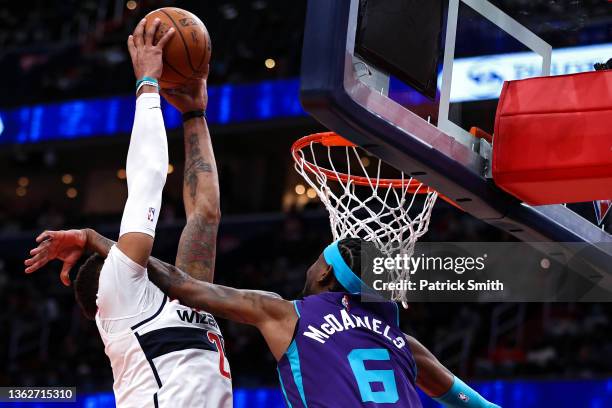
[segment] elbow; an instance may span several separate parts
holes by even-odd
[[[189,216],[188,222],[193,220],[199,223],[203,222],[204,224],[209,225],[213,225],[218,226],[220,222],[221,218],[221,212],[219,206],[211,205],[204,205],[197,208],[193,214]]]
[[[145,163],[140,167],[132,170],[128,168],[127,173],[128,192],[139,189],[147,188],[147,190],[151,189],[155,191],[162,190],[166,182],[168,168],[167,163],[163,164]]]
[[[163,163],[159,164],[152,164],[147,167],[146,171],[149,176],[149,179],[162,185],[162,187],[165,183],[167,178],[168,168],[168,163]]]
[[[214,206],[213,208],[209,209],[205,215],[211,224],[214,224],[219,225],[221,218],[221,211],[219,207],[220,206]]]

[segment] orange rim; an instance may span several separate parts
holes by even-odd
[[[414,178],[408,179],[391,179],[385,178],[374,180],[367,177],[351,175],[342,172],[338,172],[316,165],[302,157],[299,153],[303,148],[309,146],[313,143],[317,143],[327,147],[356,147],[356,145],[333,132],[323,132],[305,136],[294,142],[291,148],[292,157],[297,164],[303,163],[303,167],[312,174],[322,173],[329,179],[345,183],[351,180],[354,184],[362,186],[369,186],[376,185],[385,188],[391,187],[407,189],[409,193],[415,194],[426,194],[434,190]],[[455,202],[446,196],[438,193],[439,197],[455,207],[460,208]]]

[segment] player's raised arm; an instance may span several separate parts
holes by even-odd
[[[135,117],[126,164],[126,171],[128,190],[128,197],[122,217],[118,247],[129,258],[141,266],[145,266],[152,248],[155,229],[161,206],[162,191],[165,184],[168,167],[168,146],[161,109],[157,83],[162,73],[162,49],[175,30],[169,29],[154,46],[154,36],[160,24],[159,18],[145,26],[147,20],[143,19],[136,28],[133,35],[128,37],[128,47],[138,85]]]
[[[185,154],[185,164],[183,186],[183,198],[186,215],[186,223],[180,238],[175,265],[196,279],[213,282],[217,235],[220,218],[220,203],[219,184],[214,154],[205,114],[208,102],[206,77],[189,82],[183,88],[161,92],[165,99],[182,113],[183,119]]]
[[[407,340],[415,360],[417,367],[417,375],[416,382],[418,387],[428,395],[446,407],[452,408],[456,407],[471,408],[500,408],[499,406],[488,401],[444,367],[432,353],[413,337],[406,335]]]

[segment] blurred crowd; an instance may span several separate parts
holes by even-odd
[[[143,0],[70,0],[60,1],[33,0],[26,2],[0,2],[0,75],[11,80],[3,83],[3,92],[0,96],[0,106],[13,106],[21,104],[123,93],[132,87],[132,72],[125,46],[126,38],[136,24],[146,13],[159,7],[176,6],[190,10],[203,19],[211,35],[213,47],[210,78],[212,83],[241,82],[299,75],[301,44],[307,1],[257,0],[240,1],[220,0],[209,1]],[[492,0],[495,4],[556,47],[607,42],[611,35],[609,4],[604,0],[540,0],[534,1]],[[516,46],[511,37],[503,34],[465,7],[460,16],[469,20],[469,24],[459,23],[458,30],[457,56],[510,51]]]
[[[54,1],[34,0],[26,3],[2,2],[0,9],[0,71],[3,77],[12,79],[4,84],[4,91],[0,98],[0,106],[10,106],[38,102],[122,93],[133,86],[132,68],[125,46],[126,39],[140,19],[149,11],[166,6],[178,6],[189,10],[202,18],[211,34],[213,45],[213,56],[210,76],[213,83],[254,81],[279,77],[298,76],[302,30],[293,29],[302,26],[305,13],[305,2],[285,2],[278,0],[256,0],[240,2],[212,1],[208,2],[155,0],[126,1],[122,0]],[[266,68],[265,59],[274,59],[274,69]]]
[[[409,310],[401,310],[403,329],[420,340],[454,371],[469,378],[555,377],[586,378],[612,374],[611,304],[427,304],[410,304]],[[3,233],[0,239],[0,324],[4,329],[0,341],[0,384],[25,385],[41,384],[54,385],[74,384],[84,391],[109,390],[112,385],[112,374],[94,323],[85,319],[75,304],[71,289],[61,286],[58,277],[59,265],[55,264],[30,276],[23,275],[21,263],[33,241],[35,231]],[[254,288],[276,292],[288,298],[298,298],[303,287],[305,272],[331,238],[326,213],[318,210],[248,217],[228,217],[221,225],[215,279],[218,283],[244,288]],[[276,386],[277,382],[273,359],[257,329],[220,320],[236,386]],[[434,240],[504,240],[509,238],[478,221],[451,209],[441,208],[435,212],[428,237]],[[160,222],[154,254],[163,260],[173,262],[182,225],[180,219]],[[508,314],[516,323],[497,333],[500,324],[494,317],[499,311]],[[91,225],[110,237],[116,236],[116,225],[96,224]],[[54,216],[46,215],[48,221],[53,221]]]

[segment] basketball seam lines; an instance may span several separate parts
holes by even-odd
[[[205,46],[205,52],[203,53],[198,66],[198,71],[200,70],[202,66],[207,53],[208,53],[208,49],[209,47],[212,48],[210,45],[211,42],[210,37],[210,33],[208,36],[209,40],[206,40],[206,36],[204,39],[206,43]]]
[[[181,37],[182,42],[183,42],[187,57],[188,62],[194,74],[196,70],[193,65],[191,60],[191,56],[189,50],[189,49],[186,43],[183,35],[180,29],[172,17],[165,11],[163,10],[159,10],[163,13],[170,19]]]
[[[188,78],[190,77],[186,76],[177,69],[172,65],[171,65],[165,57],[162,57],[163,63],[178,74],[182,77],[186,79],[190,79]],[[162,80],[165,82],[173,82],[179,84],[179,82],[174,81],[170,81]]]

